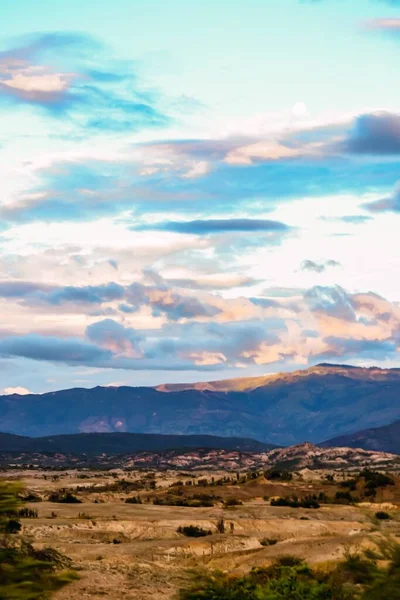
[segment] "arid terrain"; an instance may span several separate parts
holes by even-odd
[[[33,518],[21,518],[22,534],[38,548],[52,547],[70,558],[80,578],[56,594],[56,600],[72,600],[84,598],[155,600],[174,598],[178,590],[189,581],[194,570],[217,569],[231,573],[247,573],[252,567],[267,565],[278,556],[293,555],[306,559],[310,564],[324,564],[339,560],[350,552],[375,551],[389,539],[400,540],[400,479],[395,466],[385,472],[392,482],[368,483],[369,474],[359,477],[361,468],[310,469],[305,466],[292,473],[284,471],[247,471],[207,470],[185,471],[169,470],[91,471],[87,470],[47,471],[38,469],[2,471],[2,478],[24,480],[27,506],[38,514]],[[293,499],[296,495],[298,505],[315,498],[316,507],[273,506],[277,498]],[[177,529],[193,525],[204,531],[204,537],[189,537]],[[390,518],[380,520],[375,516],[378,511],[387,513]]]

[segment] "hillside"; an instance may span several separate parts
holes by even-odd
[[[320,365],[306,370],[258,378],[209,384],[212,389],[173,389],[169,386],[163,386],[164,390],[148,387],[98,387],[91,389],[80,388],[53,392],[40,395],[19,395],[0,396],[0,426],[3,431],[20,435],[33,436],[97,432],[128,432],[185,435],[209,435],[251,438],[279,445],[292,445],[307,440],[314,443],[365,429],[387,425],[400,419],[400,369],[383,370],[375,368],[368,369],[336,365]]]
[[[389,425],[381,427],[368,429],[349,435],[340,436],[336,438],[323,442],[321,446],[326,447],[345,446],[353,448],[362,448],[367,450],[387,452],[400,454],[400,420]]]
[[[234,450],[245,452],[257,452],[269,450],[274,446],[250,439],[240,438],[230,438],[202,435],[170,435],[123,433],[88,433],[31,438],[0,433],[0,452],[22,452],[43,453],[47,452],[71,454],[85,454],[92,456],[103,454],[114,455],[148,451],[156,452],[174,449],[205,448],[213,449]]]
[[[0,434],[0,466],[32,464],[44,468],[95,468],[106,469],[113,468],[132,469],[143,468],[195,470],[226,470],[231,472],[241,470],[259,470],[273,467],[288,470],[351,469],[366,466],[383,469],[399,468],[400,456],[394,454],[342,447],[324,448],[307,443],[289,447],[269,449],[267,445],[226,438],[224,443],[221,438],[209,438],[205,441],[214,446],[205,446],[203,436],[183,436],[177,441],[178,436],[139,436],[128,445],[127,439],[122,441],[117,438],[126,434],[80,434],[68,436],[54,436],[50,438],[23,438],[23,442],[18,450],[12,440]],[[203,443],[202,447],[188,445],[200,438]],[[127,434],[128,438],[136,434]],[[160,442],[159,437],[165,438]]]

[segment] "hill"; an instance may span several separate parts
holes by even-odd
[[[320,446],[327,447],[346,446],[352,448],[362,448],[368,450],[395,453],[400,454],[400,420],[389,425],[381,427],[363,430],[349,435],[340,436],[324,442]]]
[[[394,454],[342,447],[326,448],[307,443],[285,448],[274,448],[249,440],[243,440],[202,436],[166,436],[138,435],[136,440],[134,434],[114,434],[80,434],[68,436],[56,436],[41,438],[19,438],[13,441],[11,436],[0,435],[0,466],[14,466],[33,465],[44,468],[94,468],[105,469],[116,468],[141,469],[154,468],[162,470],[170,469],[189,470],[226,470],[232,472],[240,470],[263,470],[273,467],[286,470],[353,469],[367,465],[372,468],[387,469],[399,468],[400,456]],[[189,446],[201,440],[202,446]]]
[[[78,388],[37,395],[19,395],[0,396],[0,424],[3,431],[20,435],[33,436],[98,432],[128,432],[181,435],[211,435],[229,437],[251,438],[278,445],[292,445],[309,439],[313,443],[366,429],[390,424],[400,418],[400,369],[361,368],[342,365],[328,365],[324,364],[304,370],[270,376],[209,383],[210,389],[196,389],[197,383],[186,389],[175,389],[171,386],[149,387],[98,387],[91,389]]]
[[[269,450],[274,446],[250,439],[240,438],[231,438],[203,435],[172,435],[121,433],[88,433],[31,438],[0,433],[0,452],[22,452],[43,453],[84,454],[91,456],[103,454],[114,455],[146,451],[157,452],[176,449],[206,448],[210,449],[235,450],[245,452],[257,452]]]

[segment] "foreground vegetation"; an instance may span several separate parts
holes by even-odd
[[[240,577],[233,577],[223,573],[205,574],[196,578],[192,585],[180,592],[179,600],[383,600],[400,600],[400,546],[391,549],[391,556],[388,568],[379,568],[376,562],[356,555],[350,556],[328,574],[313,568],[294,556],[282,557],[269,567],[253,569],[250,574]]]
[[[73,572],[65,569],[70,561],[51,548],[36,551],[31,544],[19,539],[15,539],[15,535],[21,528],[18,518],[20,516],[30,517],[29,511],[20,508],[21,487],[14,483],[0,482],[0,600],[39,600],[44,599],[76,578]]]

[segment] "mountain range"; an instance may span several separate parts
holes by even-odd
[[[244,378],[204,383],[166,385],[155,387],[97,387],[92,389],[76,388],[37,395],[33,394],[0,396],[0,431],[34,437],[90,432],[127,432],[184,435],[209,435],[229,437],[252,438],[271,444],[288,446],[306,441],[314,443],[332,439],[335,445],[337,439],[360,431],[390,425],[400,419],[400,369],[361,368],[344,365],[321,364],[305,370],[253,378]]]
[[[96,456],[102,454],[114,455],[148,451],[155,452],[162,452],[166,450],[200,448],[219,449],[229,451],[233,450],[244,452],[265,452],[277,447],[270,444],[266,444],[252,439],[223,437],[203,435],[173,435],[120,433],[116,433],[87,433],[50,436],[33,438],[4,433],[0,433],[0,452],[60,453],[69,454],[85,454],[91,456]]]

